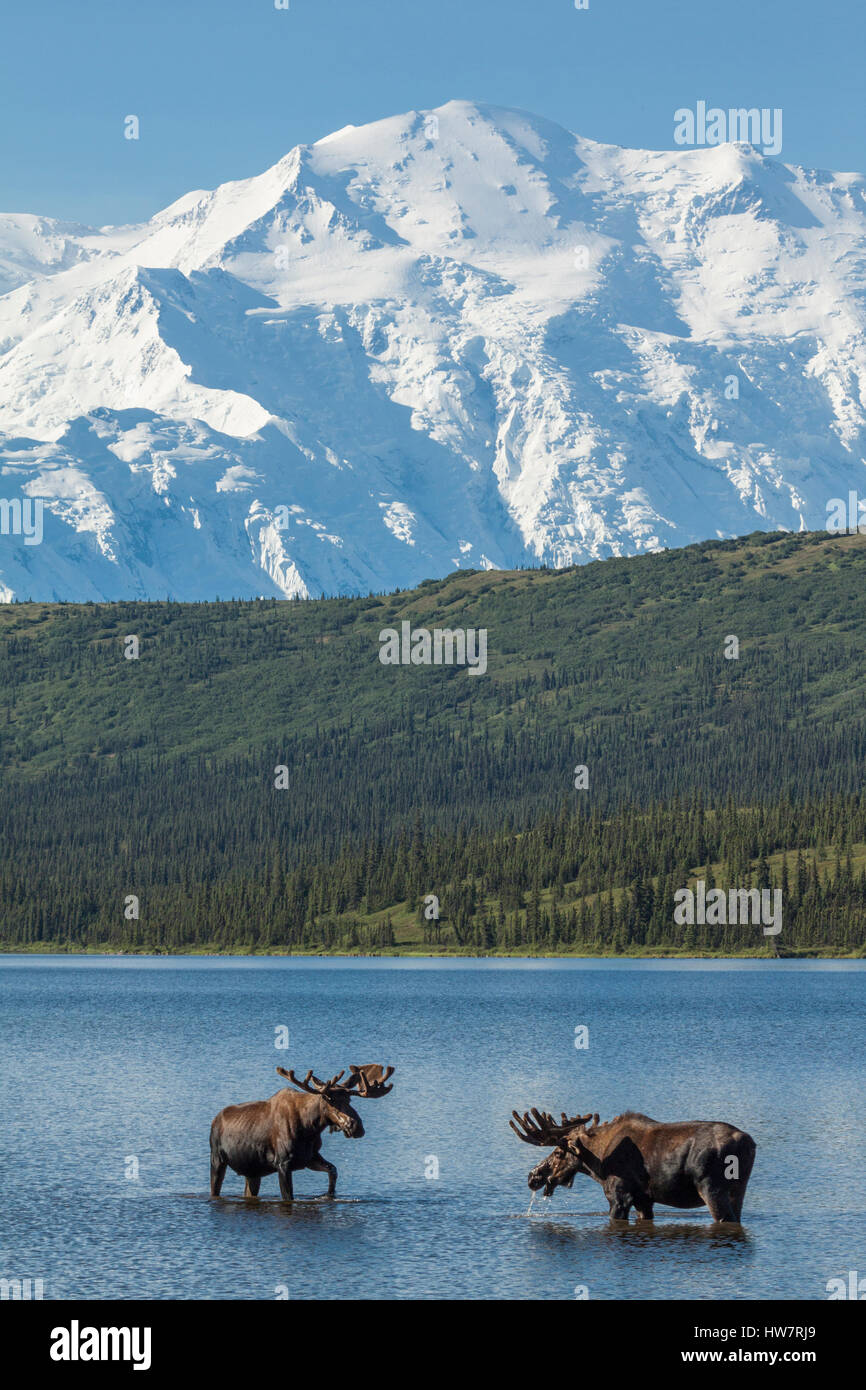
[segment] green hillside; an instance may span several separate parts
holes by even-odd
[[[764,535],[560,571],[464,572],[397,594],[305,602],[73,605],[20,604],[0,606],[0,947],[131,949],[284,949],[575,950],[861,950],[866,939],[866,805],[860,797],[866,733],[866,536]],[[671,894],[701,872],[723,886],[785,886],[785,927],[777,943],[748,928],[680,928],[673,924]],[[474,677],[463,666],[382,666],[379,633],[404,621],[417,627],[486,629],[489,669]],[[422,915],[428,893],[440,900],[439,923]],[[589,789],[574,789],[576,766],[588,768]],[[138,660],[123,657],[128,635],[139,638]],[[123,917],[129,895],[140,899],[139,919]],[[739,638],[739,659],[724,658],[729,635]]]

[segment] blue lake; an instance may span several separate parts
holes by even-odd
[[[383,1298],[570,1299],[584,1286],[592,1299],[825,1299],[827,1280],[866,1270],[866,962],[615,962],[70,958],[1,957],[0,962],[0,1184],[0,1278],[43,1278],[46,1298]],[[660,1120],[719,1118],[749,1130],[759,1146],[740,1233],[713,1226],[707,1213],[657,1209],[654,1227],[610,1227],[604,1194],[589,1178],[530,1207],[526,1175],[541,1154],[516,1140],[508,1126],[510,1111],[534,1106],[559,1112],[641,1110]],[[242,1180],[229,1172],[220,1201],[207,1198],[210,1119],[227,1103],[266,1097],[279,1088],[276,1065],[329,1075],[353,1061],[395,1065],[392,1095],[358,1105],[368,1133],[360,1142],[326,1134],[322,1150],[340,1170],[335,1202],[320,1200],[325,1174],[295,1174],[295,1204],[280,1204],[276,1176],[264,1179],[259,1203],[241,1200]],[[589,1028],[589,1048],[575,1048],[575,1028]],[[289,1048],[274,1046],[285,1027]]]

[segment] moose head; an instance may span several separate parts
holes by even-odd
[[[599,1114],[569,1117],[563,1112],[558,1123],[550,1113],[534,1109],[521,1116],[516,1110],[508,1124],[522,1141],[538,1146],[553,1147],[554,1151],[531,1171],[528,1178],[528,1185],[533,1192],[542,1189],[546,1198],[559,1186],[571,1187],[575,1176],[581,1172],[588,1173],[587,1159],[590,1151],[582,1144],[582,1138],[587,1136],[587,1122],[598,1125]]]
[[[319,1080],[310,1069],[302,1081],[297,1079],[293,1071],[277,1067],[277,1072],[299,1090],[320,1096],[323,1104],[322,1117],[332,1131],[339,1130],[348,1138],[362,1138],[366,1132],[360,1117],[350,1102],[356,1099],[376,1099],[392,1091],[392,1085],[385,1084],[394,1071],[393,1067],[384,1068],[378,1064],[368,1064],[362,1066],[350,1065],[350,1077],[344,1082],[345,1069],[327,1081]]]

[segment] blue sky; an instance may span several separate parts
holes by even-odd
[[[95,223],[138,221],[187,191],[260,172],[298,142],[309,142],[342,126],[464,98],[530,109],[593,139],[647,148],[673,148],[674,111],[696,105],[781,107],[784,113],[783,161],[866,172],[866,4],[859,0],[590,0],[588,11],[575,11],[574,0],[291,0],[287,12],[263,0],[4,0],[0,64],[0,211],[33,212]],[[131,113],[140,117],[140,140],[123,139],[123,119]]]

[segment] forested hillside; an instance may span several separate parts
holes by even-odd
[[[560,571],[464,572],[397,594],[288,603],[271,600],[198,604],[7,605],[0,608],[0,943],[4,948],[129,949],[533,950],[862,950],[866,937],[866,802],[861,793],[866,733],[866,536],[762,535]],[[785,927],[776,940],[751,927],[676,926],[672,893],[698,877],[722,887],[781,887]],[[415,627],[486,629],[489,667],[483,676],[456,666],[383,666],[378,633],[406,621]],[[439,899],[440,917],[424,917],[427,895]],[[138,637],[138,658],[126,660],[129,636]],[[739,639],[739,658],[725,659],[732,635]]]

